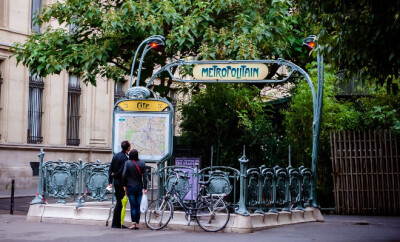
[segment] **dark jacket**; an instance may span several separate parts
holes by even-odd
[[[128,158],[127,154],[122,151],[116,154],[115,154],[111,162],[111,164],[109,170],[109,184],[113,183],[112,182],[112,178],[114,178],[114,183],[115,185],[119,185],[122,184],[122,174],[125,162]]]
[[[136,161],[137,167],[135,164],[132,160],[129,160],[125,162],[125,163],[122,175],[122,180],[123,186],[129,187],[138,186],[143,186],[144,189],[147,189],[147,171],[145,167],[145,162],[144,162],[140,160]],[[139,167],[140,171],[139,173],[137,166]]]

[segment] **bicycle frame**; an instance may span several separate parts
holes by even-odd
[[[176,200],[183,209],[186,215],[189,216],[189,220],[194,219],[194,217],[190,217],[194,214],[196,214],[195,212],[201,208],[197,207],[201,202],[207,202],[204,200],[208,197],[218,197],[218,202],[222,201],[226,195],[227,194],[210,194],[210,196],[203,196],[202,194],[204,190],[204,186],[201,186],[200,189],[197,194],[196,205],[196,207],[190,207],[186,205],[185,204],[181,198],[177,194],[176,189],[175,191],[175,186],[177,183],[178,178],[179,174],[176,174],[176,179],[174,183],[173,183],[169,192],[168,190],[165,196],[168,200],[172,197]],[[210,200],[212,206],[213,199]],[[173,213],[172,216],[173,218]]]

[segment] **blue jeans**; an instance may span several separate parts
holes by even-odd
[[[130,204],[131,218],[132,222],[136,222],[138,225],[140,218],[140,206],[142,195],[142,191],[143,187],[141,186],[135,186],[131,187],[127,187],[127,194]]]

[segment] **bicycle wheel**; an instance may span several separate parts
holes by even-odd
[[[145,220],[147,227],[153,230],[159,230],[165,227],[169,222],[172,217],[173,211],[173,206],[171,202],[163,198],[155,201],[151,203],[145,213]]]
[[[209,199],[208,201],[200,203],[196,211],[196,217],[198,225],[204,230],[208,232],[216,232],[222,229],[226,226],[228,222],[230,217],[230,213],[228,208],[226,204],[223,200],[215,199]]]

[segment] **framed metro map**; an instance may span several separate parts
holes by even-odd
[[[170,120],[168,112],[164,114],[150,113],[127,113],[115,113],[114,120],[114,145],[113,149],[114,153],[122,151],[120,145],[122,141],[127,140],[131,143],[132,149],[137,149],[139,153],[139,158],[143,160],[153,161],[157,161],[169,153],[170,143]]]

